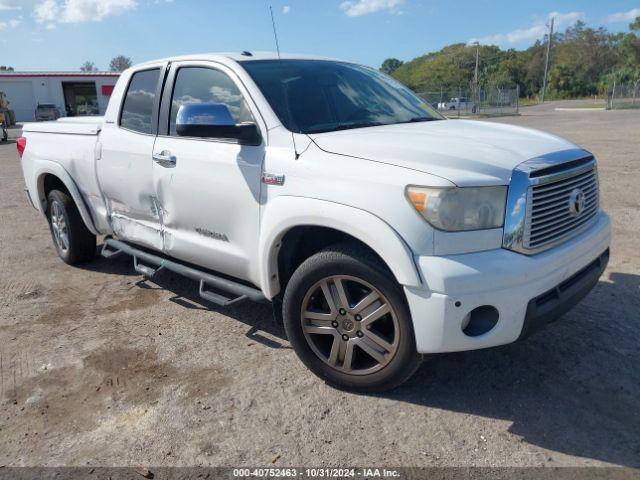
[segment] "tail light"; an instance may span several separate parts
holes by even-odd
[[[21,159],[23,155],[26,147],[27,139],[24,137],[20,137],[17,141],[17,149],[20,157]]]

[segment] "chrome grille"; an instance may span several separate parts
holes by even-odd
[[[561,240],[569,237],[592,219],[597,213],[599,206],[598,180],[595,162],[591,162],[578,168],[538,178],[538,182],[529,187],[523,247],[532,250],[538,250],[546,246],[556,245]]]
[[[582,149],[577,148],[552,153],[528,160],[520,164],[513,170],[509,185],[503,233],[503,247],[523,254],[532,255],[553,247],[567,240],[590,226],[598,218],[599,204],[598,178],[596,161],[590,153]]]

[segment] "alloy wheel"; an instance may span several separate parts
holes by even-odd
[[[62,206],[57,201],[53,201],[51,205],[51,225],[54,238],[56,244],[61,251],[65,254],[69,249],[69,234]]]
[[[392,360],[398,349],[400,333],[397,316],[390,302],[380,291],[366,281],[352,276],[334,275],[322,279],[310,288],[303,299],[301,313],[302,330],[307,341],[313,352],[325,363],[338,371],[352,375],[363,375],[370,374],[382,369]]]

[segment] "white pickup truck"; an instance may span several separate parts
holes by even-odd
[[[69,265],[90,260],[96,253],[96,236],[103,236],[102,255],[132,255],[137,272],[149,277],[164,268],[197,281],[202,298],[223,306],[244,300],[272,301],[295,351],[308,368],[332,385],[362,391],[384,390],[400,384],[416,370],[422,354],[486,348],[514,342],[564,313],[596,284],[607,263],[611,233],[609,217],[599,208],[598,176],[594,156],[570,142],[546,133],[500,124],[446,119],[394,80],[370,68],[346,62],[300,56],[243,53],[235,54],[204,54],[150,62],[128,69],[119,79],[104,117],[25,124],[18,145],[29,200],[48,220],[57,252]]]
[[[464,110],[476,114],[476,107],[475,103],[471,101],[466,98],[460,97],[451,98],[449,102],[442,102],[438,103],[438,110]]]

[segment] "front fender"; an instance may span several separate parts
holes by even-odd
[[[51,174],[57,177],[65,186],[73,199],[84,222],[88,230],[95,235],[100,234],[96,228],[82,196],[77,186],[67,171],[58,163],[45,160],[38,160],[34,166],[34,175],[31,177],[36,180],[34,185],[27,185],[33,198],[39,199],[36,206],[43,215],[46,215],[46,201],[44,189],[44,179],[47,174]]]
[[[322,200],[291,196],[279,196],[267,203],[262,214],[259,247],[260,284],[266,298],[272,298],[280,292],[280,285],[278,274],[278,253],[283,236],[292,228],[299,226],[321,226],[339,230],[360,240],[374,250],[385,262],[399,283],[406,286],[421,286],[421,281],[414,262],[412,252],[394,229],[380,218],[366,211],[345,205]]]

